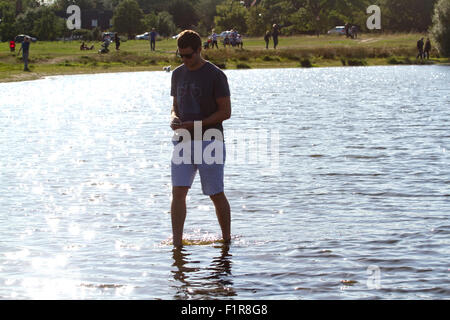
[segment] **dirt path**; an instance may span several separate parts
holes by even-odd
[[[378,39],[373,38],[369,38],[367,39],[361,40],[357,40],[361,43],[365,43],[365,44],[369,43],[373,43],[378,41]]]

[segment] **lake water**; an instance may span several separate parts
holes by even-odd
[[[198,175],[189,194],[185,236],[190,243],[180,251],[173,251],[171,244],[170,204],[171,198],[170,165],[172,131],[168,126],[171,103],[169,92],[171,74],[164,72],[106,74],[51,77],[37,81],[0,84],[0,299],[336,299],[450,299],[450,68],[442,66],[381,67],[226,71],[231,88],[233,117],[224,123],[227,148],[241,143],[232,136],[253,136],[253,142],[239,149],[251,156],[267,149],[267,158],[227,162],[225,184],[232,211],[232,244],[228,247],[219,243],[220,231],[211,200],[202,195]]]

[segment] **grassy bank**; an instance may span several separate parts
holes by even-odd
[[[366,34],[355,40],[337,36],[301,36],[281,38],[277,51],[273,49],[266,50],[264,40],[254,38],[244,39],[244,49],[231,48],[209,49],[203,51],[203,56],[222,68],[233,69],[264,68],[285,68],[382,65],[417,64],[415,44],[421,34],[370,35]],[[76,74],[110,72],[151,71],[156,70],[161,71],[163,67],[169,65],[175,67],[181,63],[180,59],[175,56],[176,40],[170,39],[158,41],[155,52],[149,52],[149,41],[135,40],[123,42],[119,52],[115,50],[114,43],[110,47],[110,53],[101,55],[97,53],[101,42],[94,42],[95,49],[91,51],[79,51],[80,42],[76,41],[68,42],[36,42],[31,45],[30,54],[30,60],[31,72],[23,72],[22,58],[17,56],[18,48],[15,53],[9,52],[8,43],[1,43],[3,47],[0,53],[0,82],[31,80],[50,75]],[[431,59],[426,64],[449,63],[449,59],[439,58],[437,52],[433,50]]]

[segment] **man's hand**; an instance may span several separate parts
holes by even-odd
[[[173,129],[171,130],[175,130],[178,129],[181,123],[181,121],[177,116],[173,116],[171,121],[170,126]]]
[[[170,126],[173,129],[171,130],[184,129],[190,130],[194,128],[194,122],[192,121],[181,122],[181,121],[177,116],[173,116],[171,121]]]
[[[172,120],[171,127],[174,130],[180,129],[193,130],[194,128],[194,123],[193,121],[179,122],[175,122],[175,124]]]

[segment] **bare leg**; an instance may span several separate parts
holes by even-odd
[[[231,219],[230,206],[224,192],[222,192],[215,195],[209,196],[213,202],[215,207],[216,213],[222,232],[223,239],[225,243],[229,243],[231,239]]]
[[[172,195],[171,214],[173,237],[173,245],[176,247],[182,247],[182,238],[184,226],[186,215],[186,198],[189,188],[190,187],[172,187]]]

